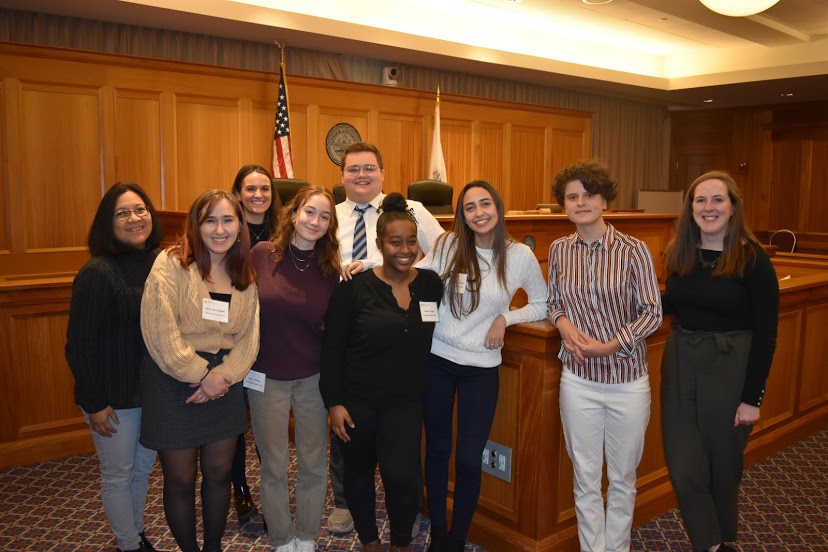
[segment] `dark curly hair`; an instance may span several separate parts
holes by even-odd
[[[553,191],[557,201],[562,207],[565,203],[566,189],[567,184],[578,179],[586,191],[595,194],[600,194],[607,203],[615,199],[617,192],[617,183],[612,177],[607,166],[596,160],[572,164],[564,168],[555,176]]]

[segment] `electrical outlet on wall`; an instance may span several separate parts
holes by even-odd
[[[511,483],[511,460],[512,450],[509,448],[494,442],[488,441],[484,449],[481,460],[482,466],[482,471]]]

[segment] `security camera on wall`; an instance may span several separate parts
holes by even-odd
[[[383,67],[382,81],[384,85],[389,86],[398,86],[398,81],[397,79],[399,71],[397,67],[390,66]]]

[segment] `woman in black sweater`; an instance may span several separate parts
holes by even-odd
[[[149,477],[157,454],[139,444],[141,413],[141,367],[146,351],[140,327],[140,305],[145,282],[158,252],[162,231],[153,206],[145,192],[137,184],[119,183],[111,187],[101,200],[88,237],[88,244],[92,257],[79,271],[74,281],[65,354],[75,379],[75,401],[80,406],[89,425],[100,462],[102,501],[119,550],[154,551],[145,537],[143,517]]]
[[[338,285],[329,303],[322,346],[320,388],[334,434],[343,441],[345,495],[364,552],[380,552],[381,548],[376,524],[374,474],[378,464],[386,494],[386,503],[391,529],[391,552],[407,550],[418,507],[418,481],[422,420],[422,396],[426,359],[430,351],[438,304],[442,297],[442,282],[435,272],[412,268],[419,252],[416,220],[399,193],[391,193],[383,200],[381,214],[377,222],[377,247],[383,255],[383,264]]]
[[[664,253],[668,277],[663,302],[665,313],[673,313],[673,330],[666,345],[662,367],[662,412],[663,440],[669,472],[694,551],[729,552],[735,550],[725,543],[737,540],[738,494],[743,467],[744,450],[751,430],[760,417],[760,408],[776,344],[779,297],[778,279],[769,258],[745,224],[742,197],[733,179],[726,173],[717,171],[704,174],[691,185],[684,202],[675,238]]]

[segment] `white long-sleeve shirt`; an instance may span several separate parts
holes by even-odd
[[[432,341],[431,353],[461,365],[490,368],[499,366],[502,360],[501,349],[485,349],[485,338],[497,315],[503,315],[508,325],[541,320],[547,316],[547,287],[538,262],[531,250],[522,243],[510,242],[506,250],[506,274],[507,290],[501,287],[493,262],[493,250],[477,248],[481,277],[479,305],[475,310],[458,318],[453,317],[448,300],[449,289],[444,289],[444,296],[438,308],[439,321],[436,326]],[[419,268],[434,270],[438,275],[442,275],[453,251],[455,236],[451,235],[417,264]],[[527,293],[529,303],[521,308],[510,311],[510,303],[517,290],[523,288]],[[470,291],[465,292],[462,304],[467,307],[471,302]]]
[[[353,242],[354,230],[358,215],[354,209],[358,204],[347,198],[344,202],[336,205],[336,212],[338,224],[337,236],[340,243],[340,255],[344,265],[351,264],[353,253]],[[436,240],[444,231],[439,223],[421,202],[408,199],[406,204],[413,209],[414,215],[417,220],[419,247],[423,253],[428,253]],[[371,207],[363,215],[366,229],[367,249],[367,258],[363,261],[365,270],[382,265],[382,256],[376,245],[376,227],[379,216],[379,208],[386,195],[381,193],[369,203]]]

